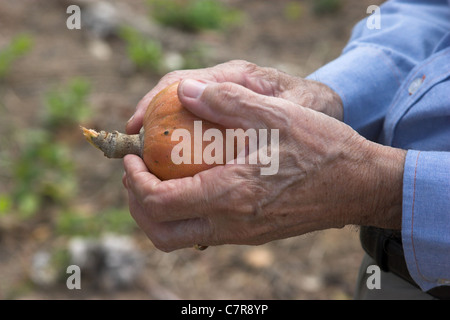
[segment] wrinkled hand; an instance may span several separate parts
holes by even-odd
[[[230,82],[238,84],[257,93],[264,95],[282,98],[311,109],[322,112],[338,119],[342,120],[343,114],[342,103],[339,96],[327,86],[319,82],[307,80],[289,75],[276,69],[261,67],[246,61],[239,60],[235,60],[209,68],[190,70],[181,70],[172,72],[163,77],[156,86],[141,99],[137,106],[135,113],[127,124],[126,130],[128,134],[133,134],[138,133],[142,125],[143,117],[148,106],[153,97],[164,88],[173,83],[185,79],[196,79],[205,82],[213,82],[217,83]]]
[[[128,191],[130,211],[137,223],[158,249],[169,251],[199,244],[208,246],[226,244],[261,244],[277,239],[281,239],[319,230],[353,224],[398,228],[401,220],[401,191],[404,155],[404,151],[386,147],[367,141],[348,126],[334,118],[295,103],[289,99],[279,97],[279,93],[265,95],[269,91],[275,92],[267,80],[255,81],[251,89],[241,84],[220,81],[207,83],[184,79],[179,86],[179,97],[184,106],[200,117],[230,128],[279,129],[279,169],[276,175],[260,175],[260,164],[229,164],[218,166],[188,178],[161,181],[150,173],[141,159],[133,155],[126,156],[124,160],[125,173],[123,182]]]

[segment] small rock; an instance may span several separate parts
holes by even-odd
[[[319,291],[322,287],[323,285],[321,280],[319,277],[312,275],[308,275],[310,276],[304,276],[302,279],[301,285],[302,289],[308,292],[315,292]]]
[[[39,251],[34,254],[32,258],[30,274],[30,278],[32,282],[39,286],[48,286],[52,285],[56,283],[58,279],[58,275],[57,271],[52,263],[52,256],[50,252],[44,251]]]
[[[100,39],[95,39],[89,43],[88,49],[91,54],[96,58],[103,61],[107,60],[111,57],[112,53],[111,47],[110,47],[108,43]]]
[[[255,268],[266,268],[271,266],[274,260],[274,258],[272,252],[265,248],[261,247],[258,247],[247,250],[244,256],[244,261],[249,265]]]
[[[105,1],[97,1],[92,3],[89,3],[83,11],[81,16],[82,18],[82,25],[90,29],[97,37],[102,38],[106,38],[110,36],[116,35],[119,27],[119,16],[116,7],[112,4]]]
[[[128,288],[135,284],[143,265],[143,257],[130,237],[114,235],[106,235],[98,239],[75,238],[70,242],[69,249],[71,263],[80,266],[82,282],[85,275],[94,286],[106,290],[114,290]]]
[[[185,60],[181,54],[177,52],[172,51],[165,54],[164,57],[165,66],[168,72],[169,71],[178,70],[183,68],[185,63]]]

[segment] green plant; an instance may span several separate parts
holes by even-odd
[[[204,68],[208,66],[208,48],[199,44],[195,45],[194,45],[189,49],[184,52],[183,53],[183,58],[184,62],[183,65],[183,69],[193,69]]]
[[[98,236],[105,232],[111,232],[121,234],[128,234],[136,228],[136,225],[127,208],[110,208],[93,215],[80,214],[79,212],[67,210],[58,216],[56,223],[56,229],[59,234],[73,236],[75,235],[80,236]]]
[[[284,12],[284,16],[285,16],[287,20],[293,21],[297,20],[302,16],[303,12],[303,8],[300,2],[296,1],[290,1],[285,5]]]
[[[19,34],[14,37],[6,47],[0,50],[0,78],[5,77],[9,71],[12,64],[20,57],[24,55],[30,51],[32,47],[32,39],[30,35],[24,34]]]
[[[314,3],[313,8],[314,13],[318,15],[329,14],[337,12],[341,7],[341,1],[339,0],[317,0],[312,3]]]
[[[82,78],[72,78],[65,86],[52,89],[45,95],[45,112],[44,119],[46,126],[52,129],[58,127],[66,127],[69,125],[77,124],[85,120],[90,111],[88,103],[88,96],[91,90],[90,83],[86,80]]]
[[[74,166],[67,148],[63,145],[52,140],[48,131],[27,129],[25,140],[21,145],[20,153],[13,163],[12,168],[13,179],[15,183],[12,195],[13,202],[19,213],[23,218],[27,218],[33,215],[47,204],[55,204],[62,205],[72,197],[76,189],[76,181],[74,171]]]
[[[90,85],[86,80],[79,78],[74,78],[65,85],[51,90],[45,95],[44,112],[40,129],[28,128],[10,134],[16,136],[17,143],[14,153],[2,154],[2,164],[8,164],[11,169],[9,173],[12,182],[8,192],[3,192],[0,197],[0,214],[4,215],[13,211],[18,212],[20,218],[28,218],[50,205],[65,206],[73,199],[77,189],[77,182],[75,172],[75,165],[69,150],[68,146],[59,141],[57,128],[67,127],[78,122],[86,116],[88,109],[87,101],[90,90]]]
[[[5,193],[4,194],[0,194],[0,216],[9,212],[12,206],[12,198],[9,194]]]
[[[69,249],[65,246],[59,245],[52,249],[51,254],[49,265],[54,272],[56,273],[55,277],[56,277],[55,281],[62,281],[64,284],[67,279],[67,271],[66,273],[67,268],[71,263],[71,259]]]
[[[163,59],[163,51],[161,45],[158,41],[146,38],[146,37],[134,29],[126,26],[121,29],[120,33],[120,37],[126,42],[127,48],[127,54],[130,60],[140,69],[151,71],[160,71]]]
[[[222,29],[239,22],[241,18],[241,14],[238,10],[233,10],[227,7],[219,1],[213,0],[148,0],[149,5],[152,17],[161,24],[189,31],[198,31],[206,29]]]

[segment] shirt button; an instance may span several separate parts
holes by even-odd
[[[408,89],[409,95],[411,95],[415,93],[419,88],[421,86],[425,79],[425,74],[424,76],[420,78],[415,78],[417,79],[413,80]]]

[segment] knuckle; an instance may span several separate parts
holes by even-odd
[[[143,206],[147,216],[149,220],[154,221],[156,222],[161,221],[161,217],[160,210],[161,206],[158,202],[157,198],[150,195],[147,195],[143,200],[142,206]]]
[[[235,69],[240,70],[243,75],[249,75],[253,74],[262,68],[256,64],[242,59],[236,59],[228,62],[222,65],[225,68],[231,68]]]
[[[261,67],[254,63],[248,62],[249,61],[245,61],[245,63],[243,65],[244,68],[246,73],[252,74],[262,69]]]
[[[179,70],[173,70],[175,71],[171,71],[164,76],[161,80],[164,81],[174,81],[175,79],[179,79],[183,71]]]
[[[224,117],[232,116],[236,113],[236,109],[242,104],[243,98],[238,85],[227,82],[219,83],[212,86],[208,86],[202,98],[213,110],[220,110],[220,112],[215,112],[215,116],[218,118],[216,122],[218,122]]]
[[[262,115],[266,121],[267,125],[271,128],[277,129],[288,128],[290,125],[292,119],[292,115],[288,111],[288,107],[284,105],[284,106],[279,105],[269,102],[267,105],[260,109]]]
[[[168,253],[172,251],[171,247],[169,247],[165,241],[161,241],[161,239],[158,239],[154,237],[152,238],[149,237],[156,249],[157,249],[164,252]]]
[[[214,96],[215,101],[219,104],[226,105],[226,109],[224,111],[230,114],[235,114],[238,109],[242,107],[251,107],[255,102],[252,92],[240,85],[233,83],[229,82],[225,82],[217,85],[218,86]]]
[[[243,213],[252,215],[259,213],[261,209],[261,205],[258,199],[266,199],[270,196],[270,192],[265,183],[259,179],[260,169],[258,165],[237,165],[233,167],[233,180],[239,180],[239,189],[234,190],[235,193],[230,196],[234,199],[239,199],[238,202],[242,204],[239,209]]]
[[[170,245],[170,243],[167,232],[166,232],[164,227],[156,229],[156,228],[147,231],[146,234],[148,238],[152,243],[155,248],[161,251],[166,252],[170,252],[174,250],[175,249],[174,247]]]
[[[231,60],[229,63],[235,66],[238,66],[245,69],[252,70],[259,67],[256,64],[243,59],[233,59],[235,60]]]
[[[230,101],[240,99],[238,98],[242,95],[241,94],[239,86],[233,83],[229,82],[226,82],[218,84],[218,93],[216,96],[218,101]]]
[[[255,64],[243,59],[232,59],[234,60],[230,60],[227,64],[244,68],[255,66],[257,65]]]
[[[153,241],[154,246],[159,250],[165,252],[165,253],[169,253],[170,252],[174,250],[169,246],[163,242],[157,242]]]

